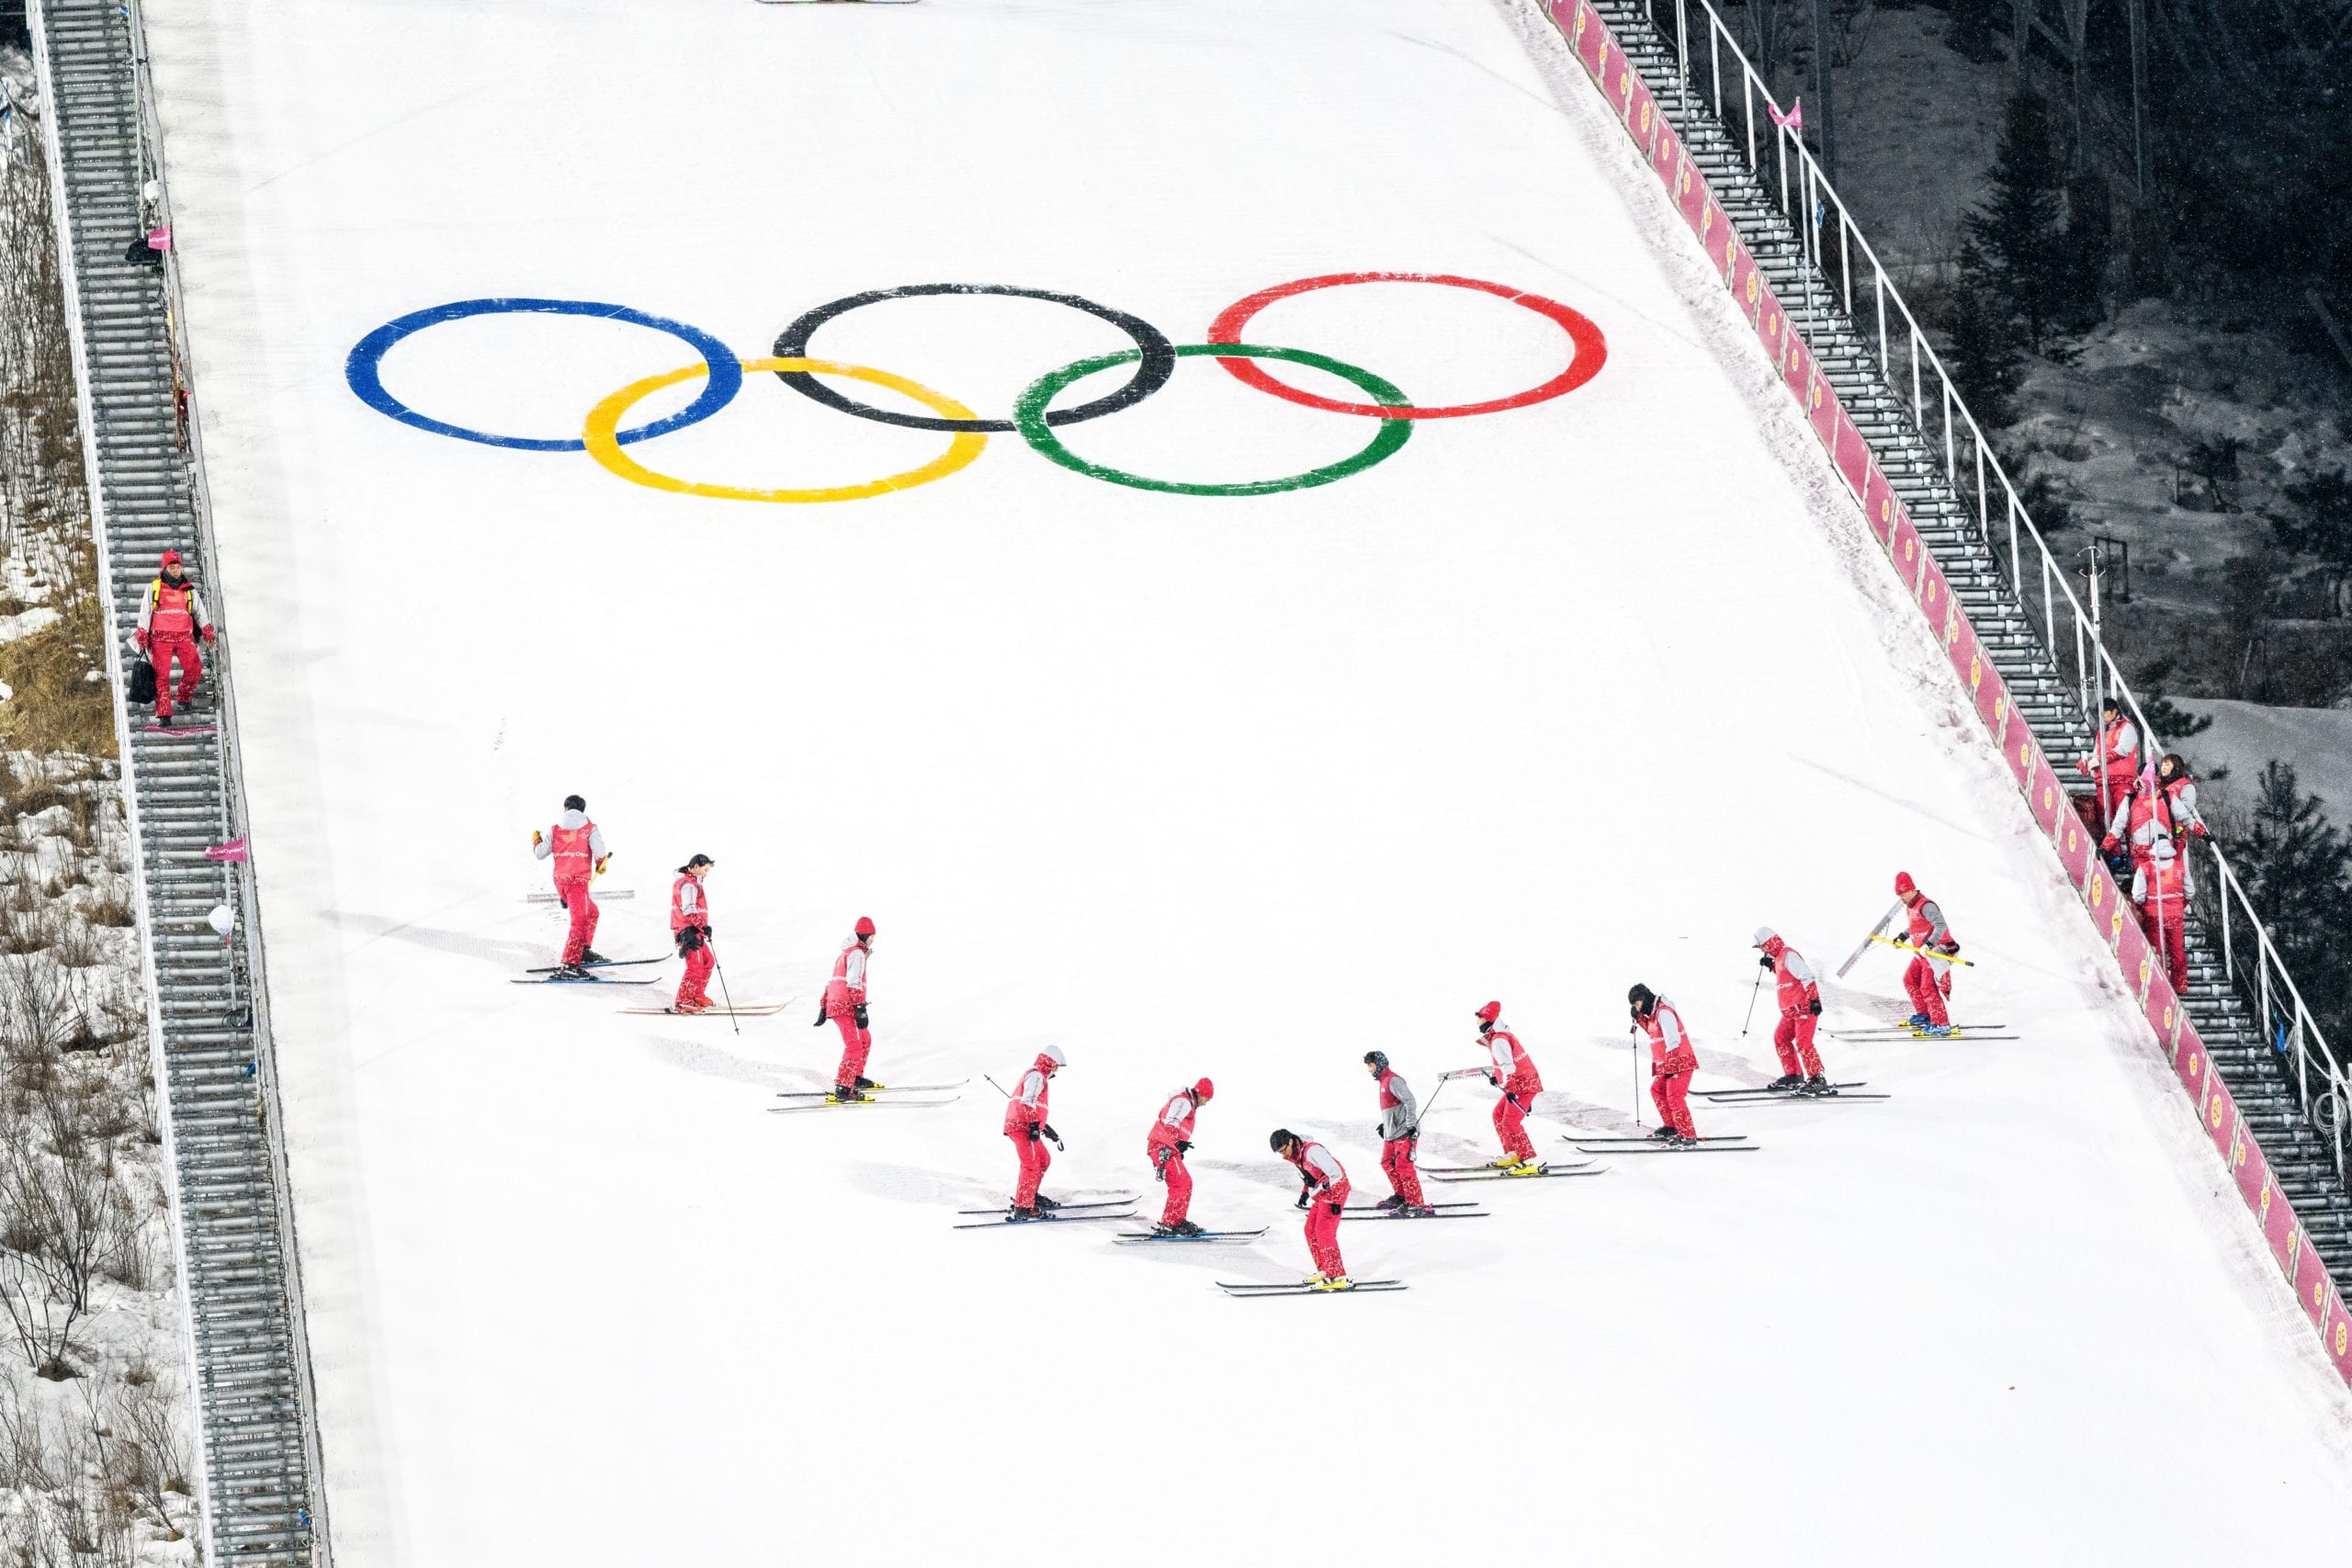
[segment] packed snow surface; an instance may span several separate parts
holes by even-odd
[[[1939,657],[1697,253],[1555,39],[1500,0],[935,0],[910,6],[148,0],[233,655],[338,1568],[524,1563],[1425,1561],[1919,1562],[2255,1560],[2352,1529],[2352,1413]],[[1090,479],[1004,434],[937,483],[832,505],[707,499],[618,479],[584,453],[471,444],[392,421],[345,385],[352,346],[406,313],[491,296],[608,302],[689,325],[754,358],[802,311],[870,289],[956,281],[1085,296],[1196,345],[1227,304],[1291,279],[1372,269],[1464,275],[1573,306],[1606,334],[1606,367],[1556,400],[1417,426],[1387,460],[1323,487],[1236,498],[1160,493]],[[1384,1048],[1421,1092],[1476,1060],[1472,1011],[1498,998],[1544,1075],[1538,1137],[1638,1130],[1624,991],[1641,979],[1681,1004],[1712,1089],[1773,1077],[1768,1000],[1744,1039],[1758,922],[1833,969],[1886,906],[1899,868],[1939,899],[1967,947],[1955,1010],[2021,1040],[1824,1048],[1890,1101],[1698,1111],[1760,1154],[1616,1157],[1600,1179],[1435,1190],[1487,1200],[1488,1219],[1343,1226],[1351,1269],[1412,1288],[1349,1299],[1233,1301],[1212,1281],[1295,1279],[1307,1267],[1274,1125],[1329,1141],[1366,1201],[1383,1194],[1363,1051]],[[592,406],[701,352],[626,321],[504,313],[428,326],[384,355],[386,390],[432,419],[540,440],[576,438]],[[1425,283],[1330,287],[1268,305],[1245,338],[1359,365],[1423,404],[1504,399],[1567,363],[1562,328],[1504,297]],[[1066,1047],[1050,1193],[1141,1189],[1147,1120],[1173,1086],[1215,1077],[1193,1156],[1201,1221],[1272,1230],[1240,1248],[1121,1249],[1101,1226],[955,1232],[955,1211],[1002,1201],[1014,1170],[994,1090],[1048,1041]],[[616,849],[599,949],[661,954],[672,868],[703,852],[728,994],[790,1007],[743,1024],[621,1014],[670,992],[512,986],[560,937],[527,839],[577,790]],[[1193,355],[1156,397],[1055,433],[1081,458],[1183,482],[1242,482],[1340,462],[1379,433],[1371,419],[1281,401]],[[903,376],[992,418],[1050,369],[1127,345],[1105,319],[1039,299],[930,296],[868,304],[826,323],[809,352]],[[930,463],[950,439],[825,409],[757,372],[717,418],[624,449],[650,470],[731,487],[845,486]],[[838,1040],[809,1022],[841,938],[872,915],[876,1077],[972,1080],[949,1108],[770,1116],[774,1091],[828,1082]],[[1426,1164],[1491,1156],[1486,1087],[1451,1083],[1429,1121]],[[1826,992],[1833,1030],[1903,1015],[1896,957],[1880,949]],[[1315,368],[1261,361],[1302,389],[1364,400]],[[623,427],[683,408],[694,380],[650,394]],[[1124,366],[1072,387],[1057,409],[1109,394]]]

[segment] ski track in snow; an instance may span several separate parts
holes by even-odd
[[[239,694],[333,1528],[341,1568],[539,1562],[1006,1561],[1133,1551],[1137,1509],[1182,1498],[1184,1554],[1223,1562],[1580,1550],[1603,1562],[2196,1562],[2306,1547],[2352,1528],[2352,1413],[1947,666],[1711,269],[1555,37],[1518,0],[1165,0],[1148,6],[932,0],[920,6],[415,7],[387,0],[147,0]],[[799,311],[865,289],[936,280],[1005,282],[1102,299],[1189,343],[1225,304],[1282,280],[1355,268],[1465,273],[1566,300],[1609,334],[1602,375],[1557,402],[1421,426],[1387,463],[1322,489],[1234,501],[1153,495],[1082,479],[1005,436],[940,483],[839,507],[758,507],[632,487],[586,458],[449,442],[381,418],[342,384],[352,344],[404,312],[490,294],[612,300],[695,324],[753,356]],[[1236,1306],[1210,1283],[1303,1274],[1293,1173],[1263,1150],[1277,1123],[1329,1142],[1365,1202],[1384,1195],[1363,1050],[1386,1049],[1423,1098],[1477,1056],[1470,1013],[1498,996],[1547,1080],[1532,1134],[1632,1132],[1637,1083],[1622,998],[1642,978],[1681,1005],[1713,1088],[1775,1075],[1768,1032],[1739,1040],[1759,920],[1834,969],[1906,868],[1969,943],[1958,1010],[2018,1021],[2018,1043],[1824,1043],[1832,1070],[1897,1096],[1866,1107],[1696,1106],[1702,1132],[1754,1134],[1741,1160],[1619,1157],[1601,1179],[1467,1186],[1494,1213],[1472,1225],[1343,1224],[1351,1269],[1414,1288],[1343,1305]],[[663,952],[670,866],[711,852],[713,925],[736,999],[806,998],[763,1020],[624,1018],[609,995],[505,984],[559,940],[527,834],[582,792],[638,897],[606,905],[597,945],[618,957]],[[1158,1216],[1142,1140],[1158,1097],[1205,1072],[1194,1215],[1267,1236],[1193,1252],[1114,1246],[1114,1224],[957,1233],[956,1211],[1003,1202],[1013,1166],[996,1092],[1048,1040],[1067,1046],[1048,1193],[1134,1190],[1138,1224]],[[688,352],[622,324],[501,318],[435,327],[387,356],[387,385],[444,416],[542,433]],[[1261,328],[1450,400],[1555,369],[1556,331],[1502,301],[1397,285],[1281,302]],[[1051,366],[1118,346],[1101,322],[1031,301],[899,300],[828,324],[819,347],[994,407]],[[1365,435],[1185,363],[1154,400],[1064,435],[1097,461],[1227,479],[1333,461]],[[754,378],[719,419],[628,450],[658,468],[746,484],[843,483],[934,457],[940,438],[855,423]],[[769,1117],[774,1090],[825,1082],[840,1041],[808,1022],[842,931],[874,915],[875,1077],[973,1079],[944,1109]],[[1492,1154],[1491,1090],[1462,1081],[1436,1102],[1423,1158],[1470,1165]],[[1825,987],[1835,1028],[1905,1011],[1891,955]],[[2150,1508],[2150,1480],[2185,1455],[2195,1506]],[[1339,1467],[1394,1482],[1388,1496],[1338,1497]]]

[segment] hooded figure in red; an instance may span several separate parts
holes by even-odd
[[[166,550],[160,557],[159,574],[150,584],[141,600],[133,638],[137,647],[150,657],[156,677],[156,716],[159,724],[169,726],[175,700],[184,706],[193,699],[202,671],[196,638],[211,645],[216,634],[193,580],[185,575],[183,559],[176,550]],[[181,671],[175,694],[171,679],[175,660]]]
[[[1003,1123],[1003,1134],[1015,1143],[1020,1170],[1010,1216],[1016,1220],[1033,1220],[1058,1206],[1037,1192],[1039,1185],[1052,1160],[1046,1143],[1059,1141],[1047,1119],[1052,1077],[1066,1064],[1066,1054],[1057,1046],[1049,1045],[1042,1049],[1010,1096]]]
[[[1154,1165],[1155,1178],[1167,1185],[1167,1199],[1156,1234],[1191,1236],[1203,1234],[1202,1228],[1186,1217],[1193,1184],[1185,1164],[1199,1108],[1215,1096],[1213,1081],[1204,1077],[1188,1089],[1177,1089],[1162,1104],[1147,1136],[1147,1156]]]

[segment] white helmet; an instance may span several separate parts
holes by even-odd
[[[1774,939],[1777,933],[1770,928],[1766,926],[1758,926],[1754,933],[1752,945],[1760,948],[1767,942]]]
[[[1058,1045],[1047,1045],[1042,1048],[1041,1055],[1048,1060],[1057,1067],[1067,1066],[1067,1056]]]

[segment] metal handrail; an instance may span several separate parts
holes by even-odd
[[[2033,623],[2023,545],[2030,540],[2040,581],[2043,649],[2062,679],[2065,673],[2061,613],[2074,646],[2074,682],[2086,718],[2110,696],[2129,713],[2147,746],[2157,735],[2102,638],[2095,565],[2087,610],[2067,580],[2068,571],[2035,526],[2004,466],[1955,387],[1926,333],[1798,132],[1779,124],[1780,107],[1710,0],[1674,0],[1672,39],[1684,94],[1711,112],[1768,198],[1794,227],[1800,248],[1865,349],[1872,344],[1856,311],[1856,260],[1864,271],[1878,366],[1899,403],[1904,400],[1897,352],[1889,346],[1889,305],[1894,308],[1908,374],[1911,422],[1932,456],[1939,434],[1944,477],[1964,506],[1973,490],[1978,534],[1996,566],[2003,557],[1991,508],[1996,491],[2007,536],[2008,581],[2029,626]],[[2352,1149],[2352,1074],[2330,1047],[2225,854],[2209,842],[2220,888],[2224,971],[2256,1009],[2265,1041],[2290,1060],[2289,1076],[2306,1111],[2330,1143],[2339,1179],[2346,1179]],[[2256,938],[2253,958],[2243,964],[2231,938],[2233,903]],[[1703,74],[1693,70],[1693,11],[1706,21]],[[1723,87],[1726,53],[1736,68],[1740,101],[1735,118]],[[1756,107],[1764,104],[1770,150],[1759,157]],[[1835,212],[1835,274],[1823,243],[1824,224]],[[1655,26],[1662,0],[1642,0]],[[1803,207],[1791,210],[1792,174]],[[1930,434],[1930,396],[1941,427]],[[1815,311],[1809,275],[1805,314]]]

